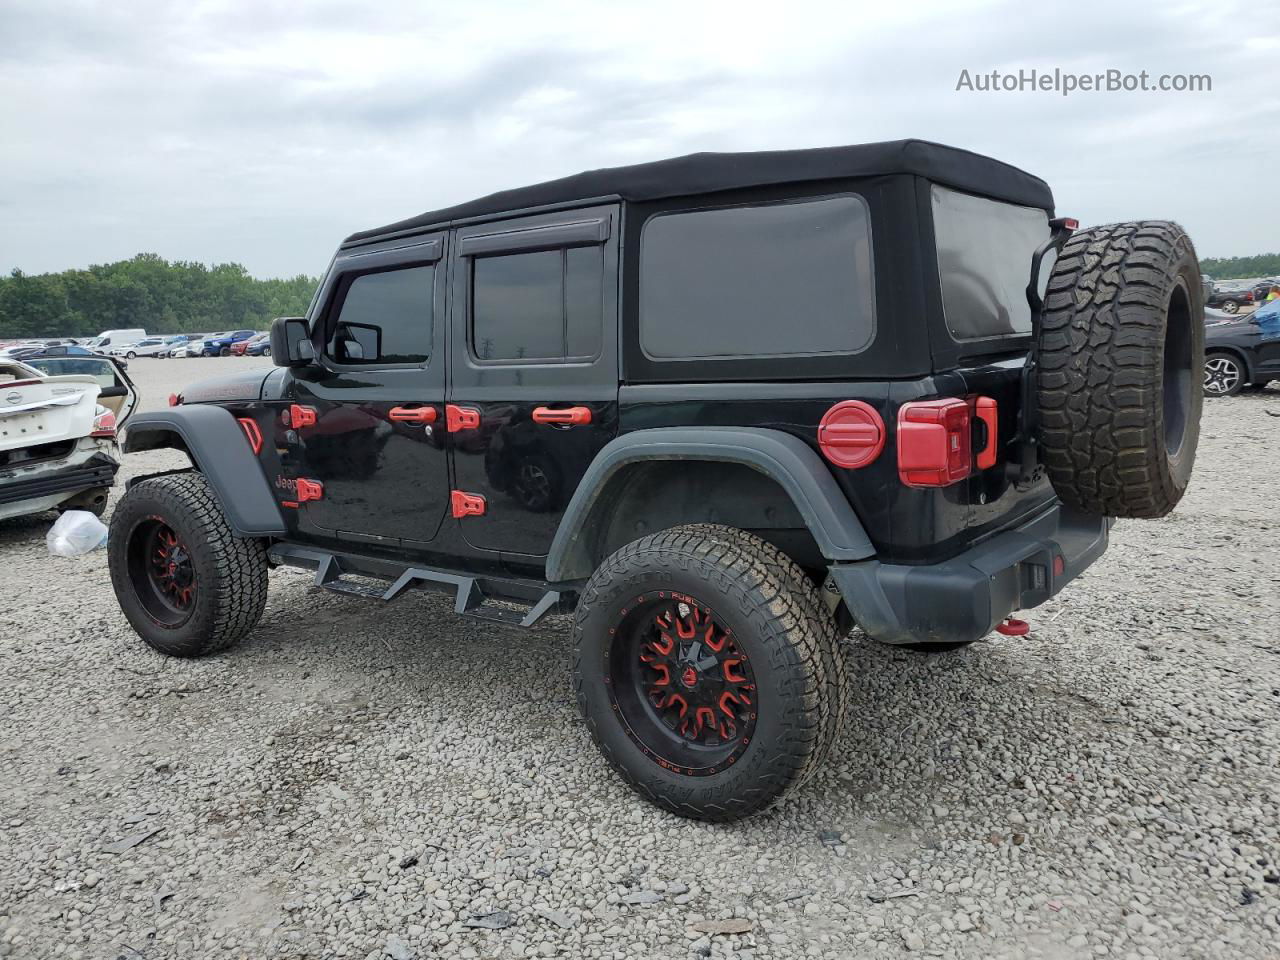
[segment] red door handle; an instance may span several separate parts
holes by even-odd
[[[400,406],[391,408],[389,412],[389,419],[398,422],[405,422],[421,424],[430,424],[435,422],[439,416],[437,411],[433,406],[411,407]]]
[[[538,406],[532,413],[533,422],[548,424],[575,425],[582,425],[589,424],[592,419],[590,408],[583,406],[577,406],[559,409],[554,409],[544,406]]]

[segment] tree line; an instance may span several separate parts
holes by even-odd
[[[155,254],[141,253],[128,260],[53,273],[33,275],[17,270],[0,279],[0,340],[39,337],[87,337],[112,328],[143,328],[150,333],[210,332],[247,328],[265,330],[274,317],[303,315],[318,284],[318,279],[302,275],[287,279],[256,279],[239,263],[208,265],[183,261],[170,262]]]
[[[1217,258],[1205,258],[1200,260],[1200,265],[1203,272],[1216,280],[1244,278],[1266,278],[1280,276],[1280,253],[1270,253],[1245,257]]]

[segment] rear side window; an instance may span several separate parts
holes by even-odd
[[[844,195],[805,201],[659,214],[645,224],[641,240],[640,283],[640,340],[645,355],[656,360],[810,356],[855,353],[867,347],[875,334],[875,316],[870,221],[867,206],[860,196]]]
[[[480,361],[559,361],[592,360],[599,354],[603,316],[603,246],[590,246],[474,258],[472,267],[471,326],[473,356]]]
[[[329,344],[329,354],[342,363],[422,363],[429,359],[433,332],[433,305],[434,265],[422,265],[355,276],[347,285]]]
[[[997,201],[932,185],[932,205],[935,237],[945,319],[951,334],[960,341],[1031,333],[1031,314],[1026,295],[1035,251],[1050,235],[1046,211]]]

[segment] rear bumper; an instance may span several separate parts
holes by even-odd
[[[106,453],[97,449],[97,445],[81,441],[80,446],[68,457],[60,461],[36,463],[0,472],[0,519],[44,511],[53,508],[81,491],[112,486],[119,466],[118,461]]]
[[[1058,504],[1019,527],[1003,532],[943,564],[916,566],[882,564],[874,560],[832,565],[829,570],[857,624],[873,638],[888,644],[965,642],[979,639],[1015,610],[1036,607],[1057,593],[1105,552],[1113,519],[1077,513]]]

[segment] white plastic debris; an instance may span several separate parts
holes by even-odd
[[[54,556],[73,557],[87,553],[105,544],[108,534],[108,528],[100,519],[91,512],[79,510],[68,510],[59,517],[47,534],[46,540],[49,553]]]

